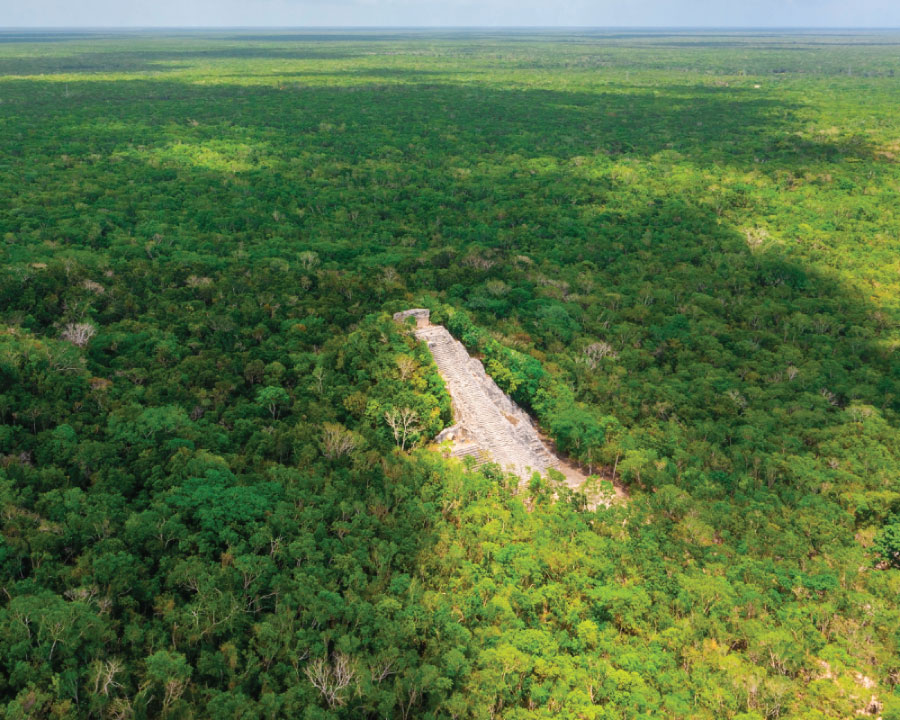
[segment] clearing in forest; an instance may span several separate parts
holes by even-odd
[[[459,458],[474,457],[476,466],[492,461],[527,483],[535,471],[545,476],[551,468],[564,475],[566,486],[579,491],[588,478],[581,471],[557,456],[542,438],[532,418],[497,386],[478,359],[471,357],[461,342],[455,339],[445,327],[430,323],[430,312],[426,309],[414,309],[395,314],[395,319],[402,321],[409,317],[416,317],[415,336],[426,343],[445,382],[452,400],[454,424],[436,436],[436,442],[452,441],[451,456]]]

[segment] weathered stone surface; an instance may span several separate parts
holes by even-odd
[[[535,471],[544,476],[551,468],[560,472],[564,483],[574,490],[584,491],[586,508],[594,509],[600,505],[610,505],[615,499],[626,497],[620,488],[610,491],[589,480],[579,468],[556,455],[541,436],[531,417],[503,392],[486,372],[480,361],[470,356],[463,344],[454,338],[444,326],[431,324],[431,313],[423,308],[396,313],[393,319],[404,323],[409,316],[416,318],[415,336],[427,344],[453,401],[453,418],[456,424],[440,432],[434,440],[438,444],[450,442],[452,448],[451,455],[460,459],[471,458],[476,467],[492,461],[527,483]]]
[[[427,327],[430,323],[430,309],[411,309],[393,314],[393,319],[399,322],[404,322],[407,318],[412,317],[416,318],[417,327]]]
[[[426,343],[446,384],[453,403],[454,425],[442,431],[434,440],[438,444],[449,442],[452,447],[451,455],[459,459],[470,458],[476,467],[492,461],[518,476],[525,484],[535,471],[545,476],[548,469],[556,469],[562,474],[563,482],[571,489],[584,491],[586,508],[594,509],[600,505],[609,505],[617,498],[625,498],[624,493],[618,488],[611,492],[588,480],[579,468],[558,457],[544,441],[530,416],[502,391],[485,371],[480,361],[470,356],[463,345],[442,326],[431,324],[429,310],[415,309],[395,314],[394,318],[401,322],[410,317],[417,318],[415,336]]]
[[[558,467],[559,461],[542,440],[530,417],[509,398],[486,373],[480,361],[470,356],[462,344],[458,341],[441,325],[419,324],[415,332],[416,337],[426,342],[446,383],[453,402],[455,425],[443,431],[436,440],[440,442],[449,440],[454,442],[454,456],[474,455],[478,463],[491,460],[527,481],[535,470],[543,475],[548,469]],[[407,317],[417,311],[397,314]]]

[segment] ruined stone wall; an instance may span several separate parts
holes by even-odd
[[[416,318],[417,327],[422,328],[430,325],[430,310],[426,309],[411,309],[393,314],[394,321],[405,322],[407,318],[412,317]]]

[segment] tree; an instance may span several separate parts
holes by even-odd
[[[188,686],[193,669],[182,654],[163,650],[157,651],[145,660],[146,678],[142,688],[143,695],[148,696],[148,702],[154,698],[151,694],[154,690],[161,693],[161,712],[163,716],[167,715],[177,701],[181,698]]]
[[[323,426],[322,437],[322,448],[325,456],[331,459],[335,459],[347,455],[355,449],[358,445],[358,440],[354,434],[341,424],[325,422]]]
[[[62,339],[82,348],[87,346],[91,339],[96,335],[97,327],[90,323],[69,323],[63,329],[61,335]]]
[[[589,410],[571,405],[555,412],[551,420],[550,429],[560,448],[564,451],[587,463],[589,468],[589,475],[593,470],[593,463],[600,448],[604,444],[605,438],[604,430],[597,418]]]
[[[106,660],[96,660],[91,664],[92,690],[93,695],[101,695],[106,698],[117,689],[122,687],[121,683],[117,682],[116,677],[125,669],[124,664],[121,660],[114,658]]]
[[[873,552],[880,561],[891,567],[900,568],[900,519],[883,526],[877,533],[874,539],[873,546]]]
[[[309,681],[319,692],[329,708],[334,708],[345,704],[350,687],[357,675],[355,665],[349,656],[341,652],[335,652],[330,661],[325,657],[317,658],[310,661],[304,669],[304,673]]]
[[[422,429],[418,412],[414,409],[407,407],[394,407],[384,412],[384,417],[393,434],[394,439],[400,450],[405,451],[408,440]]]
[[[400,378],[402,382],[408,382],[410,378],[414,375],[418,365],[414,358],[405,354],[400,354],[394,359],[399,372]]]
[[[642,474],[646,474],[654,469],[658,460],[658,455],[656,451],[648,448],[637,448],[625,450],[624,459],[619,463],[618,467],[623,477],[630,481],[634,481],[641,485],[642,482]]]
[[[274,420],[278,418],[283,407],[290,403],[290,397],[286,391],[282,387],[276,386],[267,386],[262,388],[257,392],[256,401],[266,409]]]
[[[596,369],[600,363],[605,357],[616,358],[616,354],[612,346],[607,341],[598,341],[586,346],[583,352],[586,363],[591,370]]]

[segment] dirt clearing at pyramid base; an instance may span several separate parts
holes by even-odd
[[[454,425],[442,431],[433,441],[439,445],[450,443],[449,456],[470,462],[476,467],[492,462],[519,477],[522,485],[527,485],[535,473],[559,482],[572,490],[585,493],[587,507],[592,509],[602,505],[608,505],[625,494],[599,475],[588,476],[578,467],[555,453],[550,442],[540,432],[532,418],[507,395],[485,371],[481,361],[471,356],[461,342],[455,339],[444,326],[431,323],[429,309],[412,309],[394,314],[394,319],[401,323],[416,318],[415,337],[426,343],[445,382],[452,401]]]

